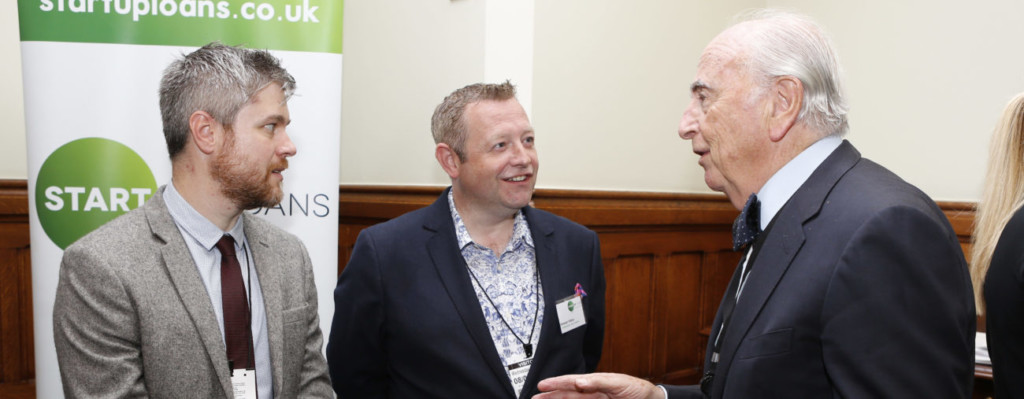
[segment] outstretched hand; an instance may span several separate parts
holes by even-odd
[[[646,380],[622,374],[604,373],[593,373],[582,375],[567,375],[545,379],[538,384],[538,388],[542,393],[534,396],[533,399],[664,399],[663,391]]]

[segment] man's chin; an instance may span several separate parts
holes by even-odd
[[[705,183],[708,187],[710,189],[717,192],[725,193],[725,187],[722,183],[707,176],[705,176]]]
[[[517,199],[513,201],[506,202],[505,206],[509,209],[518,210],[530,205],[532,198],[527,198],[525,199]]]
[[[280,187],[273,191],[273,192],[264,202],[263,207],[270,208],[279,205],[282,201],[284,197],[283,191]]]
[[[513,197],[509,198],[505,202],[506,206],[512,209],[520,209],[530,204],[533,199],[533,192],[531,189],[529,193],[519,193]]]
[[[271,193],[266,195],[261,198],[250,198],[247,203],[241,203],[243,209],[248,210],[264,208],[272,208],[279,205],[283,199],[283,190],[278,189]]]

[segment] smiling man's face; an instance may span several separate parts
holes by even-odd
[[[488,213],[498,217],[504,217],[514,214],[527,205],[532,198],[539,164],[534,142],[535,133],[524,110],[517,100],[513,98],[505,101],[485,100],[467,105],[463,115],[463,122],[466,128],[465,159],[458,162],[458,175],[453,177],[453,188],[457,196],[456,203],[459,208],[465,208]]]

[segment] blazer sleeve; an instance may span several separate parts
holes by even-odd
[[[970,397],[973,377],[974,314],[973,297],[964,259],[958,243],[948,227],[918,209],[909,207],[893,207],[879,213],[860,226],[842,252],[827,288],[821,314],[823,356],[826,368],[838,397]]]
[[[605,321],[605,293],[606,287],[604,270],[601,256],[599,239],[596,233],[590,232],[593,238],[592,246],[591,273],[590,279],[592,283],[588,297],[595,299],[588,302],[590,308],[588,309],[589,317],[583,348],[587,373],[595,371],[602,355]]]
[[[306,307],[308,313],[306,319],[306,334],[305,347],[297,394],[293,397],[302,398],[332,398],[331,382],[327,372],[327,366],[324,358],[321,353],[323,338],[320,328],[318,298],[312,264],[305,245],[300,242],[303,264],[302,268]]]
[[[365,229],[358,237],[349,262],[339,278],[334,294],[335,310],[328,348],[328,361],[335,391],[339,397],[366,398],[387,398],[387,363],[383,337],[384,321],[383,297],[384,292],[374,240],[372,235]]]
[[[686,385],[682,386],[664,385],[660,385],[664,389],[668,399],[704,399],[705,397],[701,391],[699,385]]]
[[[123,281],[96,251],[72,245],[63,255],[53,313],[54,339],[65,396],[69,398],[88,397],[143,397],[148,396],[142,373],[141,341],[137,315]]]

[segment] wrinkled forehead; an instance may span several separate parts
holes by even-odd
[[[740,60],[743,53],[742,37],[750,28],[746,22],[741,24],[728,28],[713,39],[706,47],[700,57],[698,64],[698,69],[720,69],[729,64]]]

